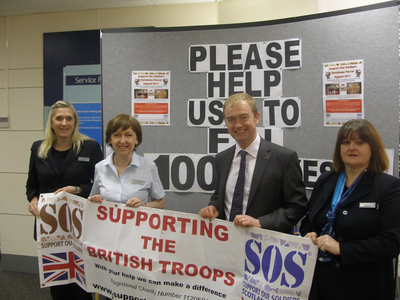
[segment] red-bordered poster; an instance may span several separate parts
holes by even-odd
[[[132,71],[132,115],[139,121],[141,125],[155,125],[170,126],[170,71]]]
[[[323,63],[323,93],[324,115],[324,126],[340,126],[350,119],[364,119],[364,62],[362,59],[359,60]]]

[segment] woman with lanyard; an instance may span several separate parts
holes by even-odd
[[[315,271],[309,299],[327,300],[364,299],[394,299],[395,291],[395,284],[393,262],[400,252],[400,180],[394,177],[384,173],[389,167],[389,161],[381,138],[377,130],[369,121],[357,119],[346,122],[339,130],[333,156],[333,170],[322,174],[317,181],[309,201],[309,213],[302,222],[301,229],[302,235],[311,239],[319,249]]]
[[[43,193],[58,193],[64,191],[84,197],[88,197],[92,186],[95,166],[103,157],[99,144],[95,141],[79,132],[79,122],[77,114],[74,108],[70,103],[63,101],[59,101],[52,105],[47,122],[45,132],[45,139],[34,142],[31,148],[31,153],[28,176],[26,187],[26,192],[29,203],[29,212],[36,217],[39,217],[38,200],[39,195]],[[92,295],[87,293],[76,284],[70,284],[50,287],[50,292],[53,299],[78,299],[92,299]],[[36,223],[35,221],[34,233],[34,237],[36,241]]]

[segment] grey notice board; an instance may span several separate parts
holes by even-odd
[[[262,41],[273,41],[297,38],[302,38],[302,69],[283,70],[283,97],[301,97],[301,128],[284,128],[284,146],[297,151],[299,158],[314,159],[331,159],[338,127],[323,127],[322,76],[322,63],[360,59],[364,59],[364,101],[365,117],[375,125],[381,134],[386,148],[395,150],[394,175],[398,176],[399,120],[399,29],[397,0],[361,8],[289,19],[243,24],[169,28],[148,28],[106,29],[102,30],[101,52],[102,86],[103,134],[109,120],[119,113],[131,113],[131,71],[171,71],[171,126],[143,127],[143,141],[138,150],[138,154],[149,153],[166,153],[207,154],[207,129],[187,126],[187,99],[206,99],[206,77],[204,73],[188,74],[188,53],[190,45],[222,44],[229,43],[250,43]],[[183,193],[167,192],[165,209],[196,213],[209,202],[210,194],[190,192]],[[262,116],[262,100],[257,100],[258,107]]]

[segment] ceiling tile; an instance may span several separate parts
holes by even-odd
[[[15,0],[14,2],[19,4],[24,7],[29,8],[37,8],[50,7],[65,6],[80,5],[85,4],[81,1],[77,0]],[[0,4],[2,1],[4,0],[0,0]]]
[[[27,7],[14,1],[8,0],[0,0],[0,12],[3,12],[4,10],[19,9],[27,8]]]
[[[217,0],[151,0],[151,2],[155,5],[160,5],[177,4],[181,4],[198,3],[206,3],[217,2]]]
[[[86,0],[85,2],[90,5],[96,8],[113,8],[128,7],[141,6],[145,6],[154,5],[148,0]]]
[[[223,0],[87,0],[83,1],[79,0],[0,0],[0,16],[29,14],[42,13],[46,13],[66,11],[86,10],[91,9],[114,8],[154,5],[188,4],[191,3],[206,3],[222,1]]]

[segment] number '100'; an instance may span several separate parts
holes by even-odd
[[[173,158],[170,165],[170,155],[159,155],[157,159],[154,160],[158,168],[160,179],[165,190],[171,189],[170,182],[176,190],[183,191],[187,191],[193,188],[194,184],[197,184],[200,189],[204,191],[214,191],[215,183],[214,168],[215,170],[215,160],[214,156],[202,155],[198,155],[202,157],[195,162],[191,156],[179,155]],[[184,178],[184,182],[181,182],[180,170],[181,168],[185,169],[186,175]],[[207,176],[206,170],[207,166],[212,170],[210,176]],[[211,180],[207,177],[212,177]]]

